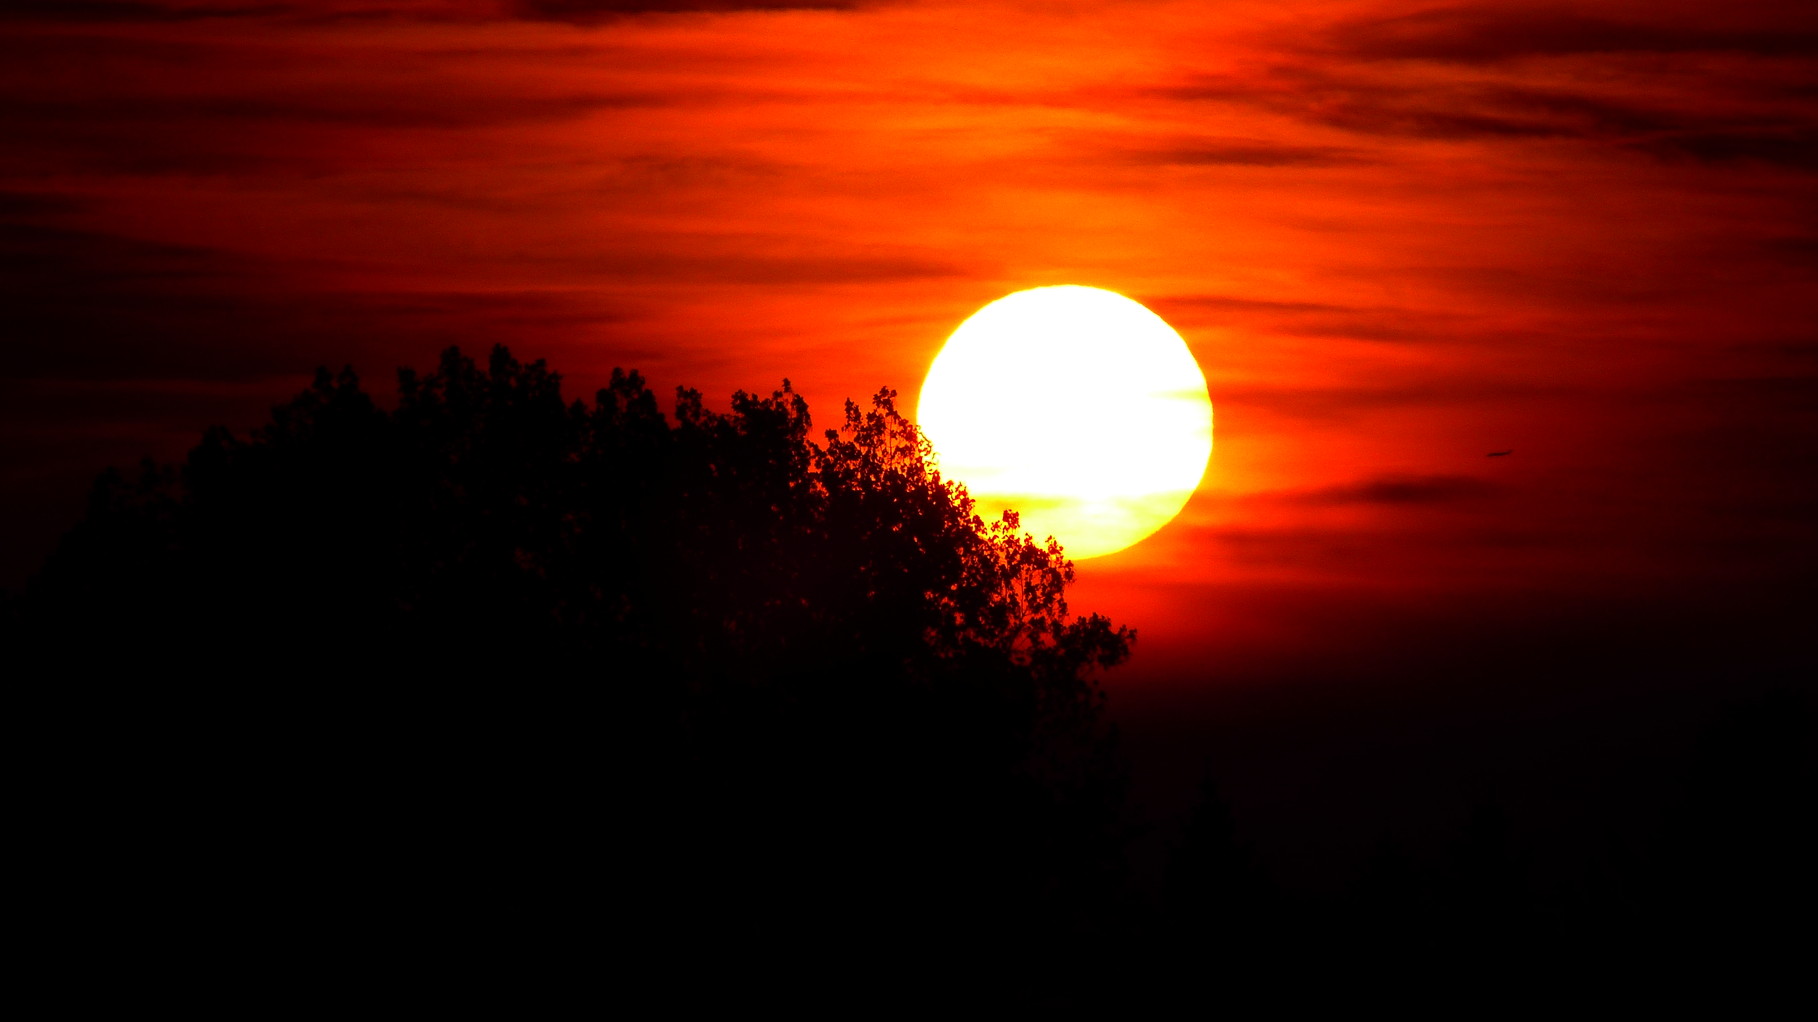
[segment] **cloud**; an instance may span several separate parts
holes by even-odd
[[[1733,51],[1762,56],[1807,56],[1818,52],[1818,28],[1797,4],[1779,5],[1777,17],[1755,28],[1703,23],[1680,24],[1599,16],[1568,9],[1538,9],[1525,6],[1497,7],[1447,7],[1403,16],[1352,21],[1334,28],[1325,39],[1329,46],[1352,56],[1375,60],[1424,60],[1463,63],[1485,63],[1526,57],[1624,53],[1679,53],[1699,51]]]
[[[297,7],[291,3],[175,2],[171,0],[9,0],[0,7],[0,20],[76,23],[142,22],[179,22],[213,18],[254,17],[288,13]]]
[[[1376,505],[1431,505],[1483,498],[1499,492],[1494,485],[1477,477],[1449,475],[1426,475],[1422,476],[1384,476],[1340,486],[1275,495],[1264,495],[1288,503],[1312,506]]]
[[[281,35],[257,49],[203,38],[174,39],[98,32],[86,35],[71,33],[0,33],[0,136],[7,139],[0,172],[51,177],[69,168],[136,175],[277,173],[288,176],[331,172],[372,156],[411,151],[403,132],[446,132],[571,121],[599,113],[702,100],[632,83],[605,84],[568,78],[484,77],[462,74],[457,61],[426,70],[407,50],[390,59],[318,73],[319,59]]]
[[[1524,400],[1569,394],[1570,388],[1463,374],[1440,376],[1397,384],[1322,387],[1278,386],[1259,384],[1228,384],[1219,386],[1213,396],[1219,407],[1244,406],[1280,416],[1310,422],[1344,422],[1382,409],[1474,405],[1495,401]]]
[[[625,247],[590,253],[553,255],[526,259],[525,263],[548,265],[596,279],[768,285],[813,285],[949,279],[975,276],[981,267],[958,259],[876,245],[837,245],[809,251],[774,238],[715,235],[686,236],[678,235],[660,239],[628,239]]]
[[[0,191],[0,222],[16,219],[31,219],[74,212],[80,205],[66,196],[52,194]]]
[[[449,343],[476,347],[577,334],[579,327],[614,322],[621,315],[597,301],[556,292],[398,292],[376,284],[358,293],[307,286],[296,281],[298,267],[213,248],[152,242],[118,235],[13,219],[0,221],[0,304],[6,307],[7,379],[247,380],[303,373],[317,365],[354,361],[382,370],[419,360]]]
[[[265,124],[277,122],[381,128],[460,128],[572,118],[600,110],[666,105],[675,99],[650,92],[610,92],[536,96],[487,93],[466,95],[404,90],[371,92],[322,90],[315,92],[269,93],[265,95],[119,97],[100,110],[90,102],[50,99],[17,103],[6,119],[64,121],[77,118],[108,123],[172,125],[193,122],[215,122]]]
[[[1629,144],[1637,150],[1665,158],[1688,159],[1707,164],[1743,163],[1763,163],[1810,171],[1818,171],[1818,128],[1805,125],[1788,125],[1780,127],[1755,128],[1747,127],[1688,131],[1635,140]]]
[[[848,10],[875,5],[879,0],[495,0],[288,0],[262,3],[245,0],[9,0],[0,7],[0,21],[55,23],[148,24],[191,22],[207,19],[281,17],[307,20],[356,21],[412,16],[435,20],[486,20],[502,16],[519,19],[587,24],[643,14],[803,10]]]
[[[1357,311],[1344,306],[1324,303],[1300,302],[1291,302],[1239,297],[1228,295],[1187,294],[1159,296],[1148,300],[1150,304],[1199,309],[1251,311],[1274,313],[1336,312],[1350,312]]]
[[[1818,505],[1818,366],[1813,365],[1810,348],[1802,354],[1794,345],[1772,375],[1721,377],[1690,381],[1669,395],[1678,405],[1673,428],[1659,441],[1663,452],[1670,451],[1679,464],[1697,467],[1700,477],[1718,476],[1735,477],[1700,497],[1713,505],[1750,499],[1751,493],[1772,495],[1778,500],[1794,494],[1798,503],[1808,509]],[[1801,524],[1818,537],[1818,518],[1806,518]]]
[[[226,19],[268,19],[299,24],[353,23],[392,20],[476,23],[510,16],[506,0],[278,0],[272,3],[255,0],[3,0],[0,4],[0,20],[55,25],[81,24],[158,26]]]
[[[747,11],[810,10],[849,10],[865,5],[862,0],[515,0],[511,9],[519,16],[526,19],[588,23],[631,15],[655,13],[712,13]]]
[[[1165,88],[1159,93],[1166,98],[1191,101],[1240,101],[1341,129],[1375,135],[1451,138],[1581,137],[1673,129],[1687,124],[1686,116],[1643,107],[1582,92],[1493,83],[1443,81],[1387,82],[1334,70],[1284,67],[1257,81],[1204,80]]]
[[[1776,260],[1797,266],[1818,266],[1818,232],[1809,234],[1789,234],[1766,239],[1760,243],[1762,248]]]
[[[1399,343],[1439,344],[1473,343],[1482,328],[1465,315],[1407,308],[1347,306],[1328,303],[1279,301],[1219,295],[1166,295],[1144,300],[1170,321],[1231,325],[1242,324],[1251,329],[1279,335]]]
[[[1196,140],[1187,139],[1163,145],[1146,147],[1140,144],[1119,145],[1116,152],[1122,161],[1147,166],[1240,166],[1263,167],[1320,167],[1357,164],[1368,161],[1356,150],[1334,147],[1293,145],[1246,139]]]
[[[1658,159],[1712,164],[1759,163],[1804,170],[1818,169],[1818,127],[1809,111],[1756,93],[1760,90],[1737,85],[1724,105],[1713,104],[1709,95],[1658,89],[1637,100],[1632,94],[1605,95],[1588,88],[1548,87],[1514,81],[1384,79],[1341,67],[1322,68],[1282,66],[1257,79],[1208,78],[1155,89],[1152,94],[1173,101],[1244,104],[1330,128],[1368,136],[1453,141],[1578,140]],[[1339,147],[1258,148],[1207,146],[1203,162],[1247,162],[1281,166],[1373,162],[1355,150]],[[1177,162],[1195,162],[1193,147],[1182,144]]]

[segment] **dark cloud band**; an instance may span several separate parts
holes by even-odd
[[[845,10],[863,6],[858,0],[515,0],[511,9],[521,17],[538,20],[588,22],[638,14],[661,13],[759,11],[764,10]]]

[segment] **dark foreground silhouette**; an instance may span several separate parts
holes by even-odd
[[[43,853],[20,875],[52,904],[36,942],[95,982],[192,998],[253,988],[247,1006],[346,1000],[376,982],[407,1003],[493,993],[517,1013],[549,991],[684,1009],[1095,1007],[1123,1013],[1419,1005],[1470,1017],[1573,1003],[1679,1002],[1699,990],[1733,1009],[1806,974],[1818,854],[1809,671],[1775,669],[1752,683],[1743,663],[1660,665],[1539,659],[1507,677],[1294,687],[1191,736],[1208,763],[1222,745],[1285,749],[1280,765],[1208,783],[1154,874],[1129,878],[1132,820],[1098,678],[1130,653],[1132,633],[1065,609],[1071,569],[1060,550],[975,518],[966,495],[930,472],[925,444],[884,393],[817,438],[799,397],[736,395],[724,415],[681,391],[671,421],[636,374],[618,374],[591,404],[565,403],[556,375],[499,351],[484,370],[451,350],[427,377],[403,373],[396,410],[381,410],[348,374],[324,375],[250,438],[212,431],[182,467],[104,476],[88,513],[10,614],[21,730],[29,730],[27,844]],[[1609,711],[1577,709],[1585,753],[1535,756],[1561,773],[1466,803],[1401,812],[1393,778],[1496,765],[1468,747],[1545,744],[1557,732],[1511,712],[1553,692],[1605,694]],[[1693,686],[1718,687],[1725,709],[1695,722],[1696,747],[1650,752],[1609,725]],[[1392,780],[1338,787],[1365,810],[1306,798],[1349,772]],[[1349,860],[1343,840],[1360,828],[1381,838]],[[1588,805],[1581,819],[1540,810]]]
[[[396,411],[380,410],[349,373],[319,379],[249,439],[213,430],[180,469],[103,478],[88,514],[33,585],[20,620],[53,666],[41,682],[59,693],[79,797],[58,809],[83,836],[66,851],[86,866],[87,898],[106,905],[119,941],[168,953],[173,940],[238,971],[306,957],[336,976],[462,960],[684,965],[699,973],[679,1000],[747,996],[753,983],[823,993],[893,975],[896,1000],[973,970],[1014,988],[1038,962],[1048,978],[1105,926],[1116,892],[1119,779],[1093,676],[1127,656],[1133,634],[1098,617],[1072,618],[1062,598],[1073,571],[1059,549],[975,518],[965,493],[931,473],[925,444],[884,393],[816,442],[805,403],[786,388],[766,399],[738,393],[726,415],[681,391],[671,425],[638,375],[617,372],[592,405],[565,403],[555,374],[499,351],[484,370],[452,350],[429,376],[402,373]]]

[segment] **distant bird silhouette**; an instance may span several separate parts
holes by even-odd
[[[1502,457],[1512,455],[1513,449],[1501,451],[1491,452],[1487,453],[1487,457]]]

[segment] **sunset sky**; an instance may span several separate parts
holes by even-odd
[[[0,535],[0,587],[17,590],[76,517],[102,466],[180,457],[208,425],[255,426],[320,366],[350,364],[384,397],[399,366],[426,368],[446,345],[547,359],[585,397],[617,366],[642,370],[662,395],[687,384],[722,409],[733,389],[769,392],[787,377],[829,425],[845,400],[896,387],[906,409],[946,335],[985,303],[1018,289],[1064,282],[1112,289],[1144,303],[1181,332],[1203,368],[1216,415],[1216,448],[1201,488],[1174,524],[1134,549],[1082,563],[1073,603],[1140,630],[1129,687],[1265,675],[1281,664],[1393,665],[1446,645],[1555,633],[1652,636],[1720,645],[1789,641],[1810,614],[1818,559],[1818,6],[1800,2],[1498,3],[917,0],[813,4],[551,0],[27,0],[0,6]],[[1056,392],[1054,415],[1092,398]]]

